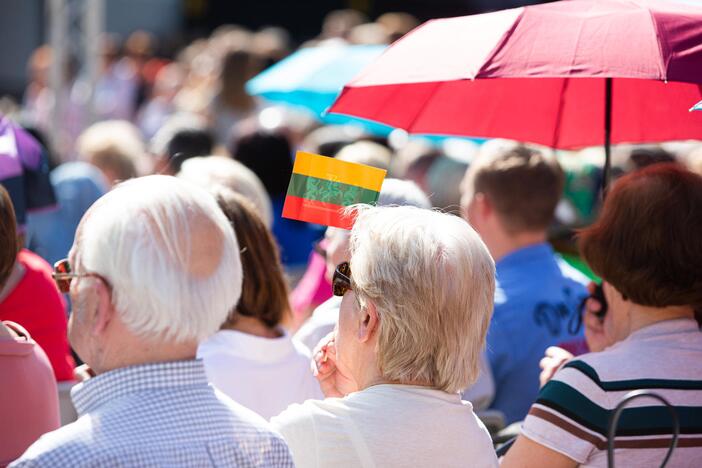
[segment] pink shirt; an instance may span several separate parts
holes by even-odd
[[[59,428],[60,422],[57,387],[53,371],[46,355],[41,348],[22,327],[12,322],[1,322],[16,332],[18,337],[10,337],[0,334],[0,373],[2,377],[0,385],[0,456],[0,466],[5,466],[18,457],[34,442],[45,433]]]

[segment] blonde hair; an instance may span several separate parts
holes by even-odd
[[[448,214],[412,207],[372,207],[359,205],[352,208],[357,218],[351,233],[350,246],[353,288],[363,308],[369,300],[375,305],[380,321],[377,350],[379,370],[384,377],[392,381],[420,383],[449,392],[459,392],[477,380],[479,361],[493,307],[495,280],[495,265],[486,247],[478,235],[464,220]]]
[[[77,151],[80,159],[90,163],[97,167],[104,173],[110,184],[130,179],[148,173],[150,169],[146,154],[145,146],[139,131],[134,125],[126,121],[118,120],[110,120],[95,123],[82,132],[77,141]]]

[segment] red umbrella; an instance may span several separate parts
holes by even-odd
[[[571,0],[507,10],[485,14],[429,21],[398,41],[346,86],[330,111],[374,120],[415,133],[511,138],[565,149],[604,144],[609,157],[609,143],[651,142],[695,138],[702,139],[702,113],[688,113],[690,103],[702,98],[702,8],[658,1],[592,0]]]

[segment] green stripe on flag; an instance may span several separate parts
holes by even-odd
[[[292,173],[290,184],[288,188],[287,195],[343,206],[347,206],[359,203],[374,204],[377,200],[379,196],[379,192],[370,190],[356,186],[319,178]]]

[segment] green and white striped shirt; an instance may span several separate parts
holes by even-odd
[[[593,467],[607,467],[607,434],[609,421],[615,407],[631,391],[641,389],[650,390],[662,396],[674,406],[680,421],[680,439],[668,466],[681,467],[702,467],[702,335],[696,321],[689,318],[660,322],[636,331],[625,340],[601,352],[586,354],[567,363],[541,391],[536,402],[531,408],[522,430],[524,436],[571,458],[584,466]],[[615,441],[615,461],[618,466],[659,467],[671,442],[672,421],[667,409],[657,400],[643,397],[632,401],[622,412]]]

